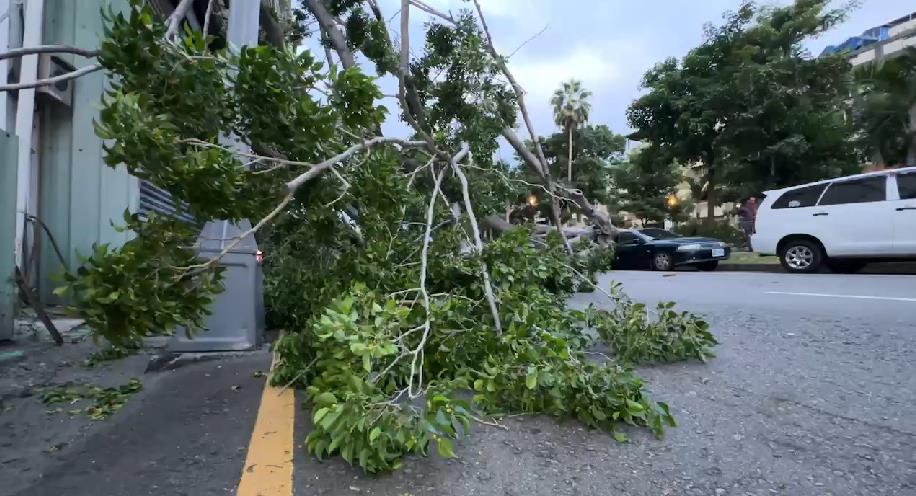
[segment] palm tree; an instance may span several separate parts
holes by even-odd
[[[859,85],[856,119],[866,143],[866,147],[877,157],[881,158],[884,163],[916,165],[916,48],[909,47],[901,54],[865,66],[856,71],[855,78]]]
[[[562,128],[568,135],[568,182],[572,185],[573,132],[579,126],[587,122],[591,106],[587,99],[592,95],[588,90],[583,89],[581,81],[573,79],[563,83],[561,87],[556,90],[550,101],[554,108],[554,117],[556,124]]]

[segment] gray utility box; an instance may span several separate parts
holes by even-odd
[[[262,340],[265,324],[263,297],[263,274],[257,258],[258,248],[253,235],[247,235],[223,257],[219,265],[224,268],[223,279],[224,291],[216,296],[204,329],[197,331],[192,339],[188,339],[184,328],[178,328],[168,346],[170,350],[179,352],[242,351],[256,348]],[[227,221],[211,221],[205,225],[198,239],[199,254],[202,259],[209,259],[216,256],[252,225],[245,219],[237,225],[231,224]]]

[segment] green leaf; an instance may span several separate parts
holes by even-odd
[[[323,407],[332,405],[337,403],[337,398],[333,393],[325,391],[318,395],[314,398],[313,402],[316,406]]]
[[[441,437],[437,439],[437,450],[439,455],[443,458],[448,459],[455,458],[455,453],[454,453],[451,441],[449,439]]]
[[[535,389],[537,385],[537,371],[533,372],[529,372],[526,376],[526,385],[529,390]]]
[[[313,424],[317,424],[326,416],[330,409],[326,407],[322,407],[315,411],[312,418]]]
[[[613,432],[613,437],[617,442],[622,443],[627,442],[628,440],[627,436],[623,433],[619,432]]]
[[[374,442],[379,436],[382,432],[380,427],[376,426],[370,431],[369,440],[370,442]]]

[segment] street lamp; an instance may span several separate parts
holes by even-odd
[[[666,204],[669,209],[673,209],[674,208],[679,204],[679,200],[676,195],[672,194],[668,194],[666,198]]]
[[[527,202],[529,206],[536,207],[538,204],[538,200],[537,196],[533,195],[531,195],[527,198]]]

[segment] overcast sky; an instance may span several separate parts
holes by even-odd
[[[738,7],[740,0],[480,0],[498,50],[508,55],[546,26],[546,31],[527,43],[510,59],[510,68],[529,95],[527,99],[537,131],[541,136],[555,130],[548,99],[560,83],[570,78],[580,79],[593,94],[591,123],[605,124],[620,134],[628,131],[625,113],[627,106],[640,94],[639,81],[646,70],[669,56],[680,57],[702,41],[703,25],[708,22],[720,23],[723,12]],[[916,10],[916,5],[910,0],[862,0],[846,22],[809,44],[809,50],[816,56],[826,45],[839,43],[847,38]],[[463,0],[425,0],[429,4],[443,10],[466,8],[473,5]],[[400,2],[396,0],[380,0],[383,10],[388,17],[396,14]],[[386,126],[386,133],[403,134],[403,126],[391,121]],[[421,25],[415,22],[412,36],[415,44],[422,41]],[[386,92],[396,91],[389,80],[382,84]],[[789,0],[762,2],[785,5]],[[507,159],[512,158],[505,148],[500,154]],[[397,31],[397,19],[390,28]]]

